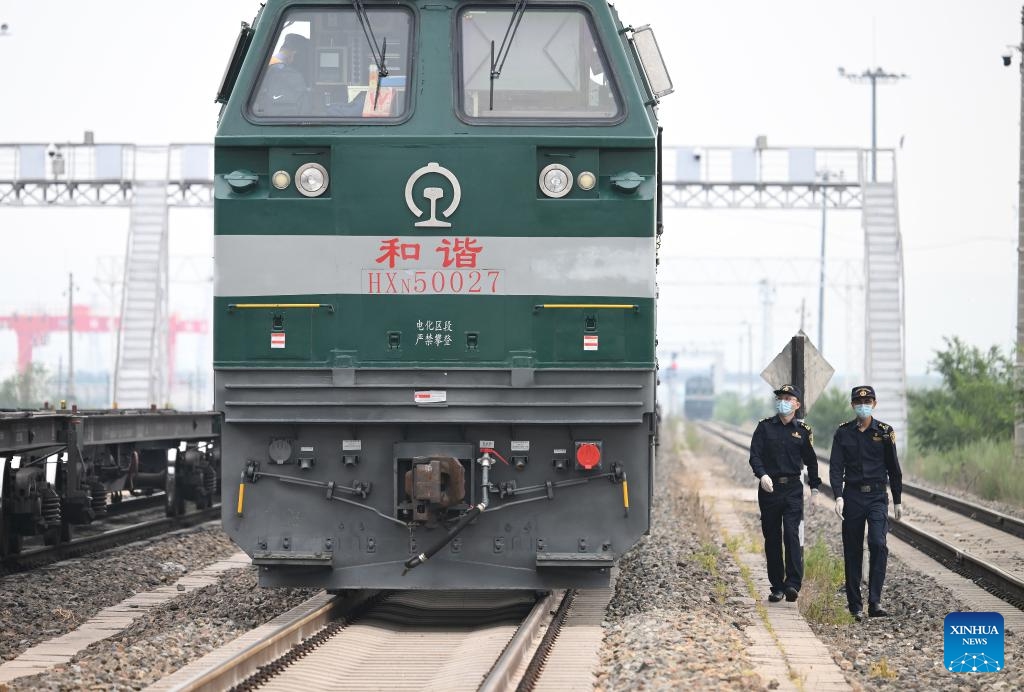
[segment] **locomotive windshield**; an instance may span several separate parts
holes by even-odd
[[[574,120],[613,119],[621,112],[610,71],[597,42],[587,13],[581,9],[564,9],[528,8],[512,39],[507,58],[497,78],[492,79],[492,56],[500,47],[513,19],[513,9],[473,9],[465,11],[460,16],[461,39],[462,113],[472,118],[570,119]]]
[[[294,10],[287,13],[274,41],[273,48],[262,71],[251,101],[251,112],[254,116],[289,121],[315,119],[393,119],[402,117],[406,113],[412,22],[411,13],[401,9],[374,9],[366,13],[376,44],[370,39],[354,9],[332,9],[328,10]],[[380,76],[375,50],[382,54],[387,76]]]

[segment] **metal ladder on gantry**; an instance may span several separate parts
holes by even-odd
[[[170,383],[168,341],[169,207],[212,207],[212,145],[203,144],[177,144],[158,146],[140,146],[128,144],[0,144],[0,206],[45,207],[130,207],[130,220],[125,259],[114,382],[114,399],[120,407],[163,406],[168,399]]]
[[[757,146],[744,148],[718,147],[682,147],[665,149],[662,163],[664,204],[669,208],[691,209],[802,210],[860,210],[864,239],[865,304],[864,309],[864,381],[873,385],[878,393],[878,415],[899,430],[906,430],[907,408],[905,361],[905,311],[902,244],[899,222],[895,152],[890,149],[869,150],[834,148],[776,148]],[[875,180],[872,174],[872,159],[877,161]],[[906,438],[898,436],[902,449]]]

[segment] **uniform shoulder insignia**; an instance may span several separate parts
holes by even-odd
[[[811,432],[812,428],[808,423],[801,421],[800,424],[803,428]]]
[[[856,422],[855,420],[850,420],[839,425],[839,428],[843,428],[847,427]]]
[[[879,423],[879,428],[882,430],[887,432],[891,430],[891,426],[887,424],[880,422]]]
[[[758,422],[761,423],[762,423],[770,421],[774,416],[770,416],[768,417],[763,418]]]

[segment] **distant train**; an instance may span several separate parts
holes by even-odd
[[[671,88],[650,29],[626,27],[606,0],[551,2],[428,1],[344,2],[270,0],[240,36],[217,99],[224,104],[215,143],[215,393],[224,418],[224,529],[258,564],[261,585],[393,589],[524,589],[607,584],[611,565],[649,529],[655,426],[655,269],[660,217],[660,137],[655,105]]]
[[[706,375],[695,375],[686,379],[685,383],[684,414],[687,419],[694,420],[708,420],[713,417],[715,396],[713,379]]]

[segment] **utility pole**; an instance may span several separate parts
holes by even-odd
[[[75,398],[74,366],[74,327],[73,304],[73,295],[74,289],[73,274],[69,272],[68,295],[68,373],[67,398],[70,403]]]
[[[1018,286],[1016,355],[1015,359],[1018,400],[1015,410],[1014,443],[1015,459],[1018,464],[1024,463],[1024,400],[1024,339],[1024,6],[1021,12],[1022,37],[1020,46],[1007,46],[1008,50],[1003,56],[1003,66],[1011,66],[1013,51],[1017,52],[1020,63],[1020,83],[1021,93],[1019,157],[1018,196]]]
[[[868,69],[859,74],[849,72],[840,66],[838,70],[840,76],[857,83],[870,83],[871,89],[871,182],[877,182],[877,85],[880,80],[883,84],[894,83],[902,79],[908,78],[907,74],[886,72],[883,68],[877,66],[874,70]]]
[[[818,350],[823,353],[824,315],[825,272],[826,250],[827,186],[830,176],[829,171],[824,171],[821,175],[822,180],[821,187],[821,232],[819,286],[818,305]]]
[[[772,308],[775,296],[775,287],[767,277],[759,281],[760,293],[762,308],[762,361],[767,364],[772,356],[770,350],[774,341],[772,333]]]

